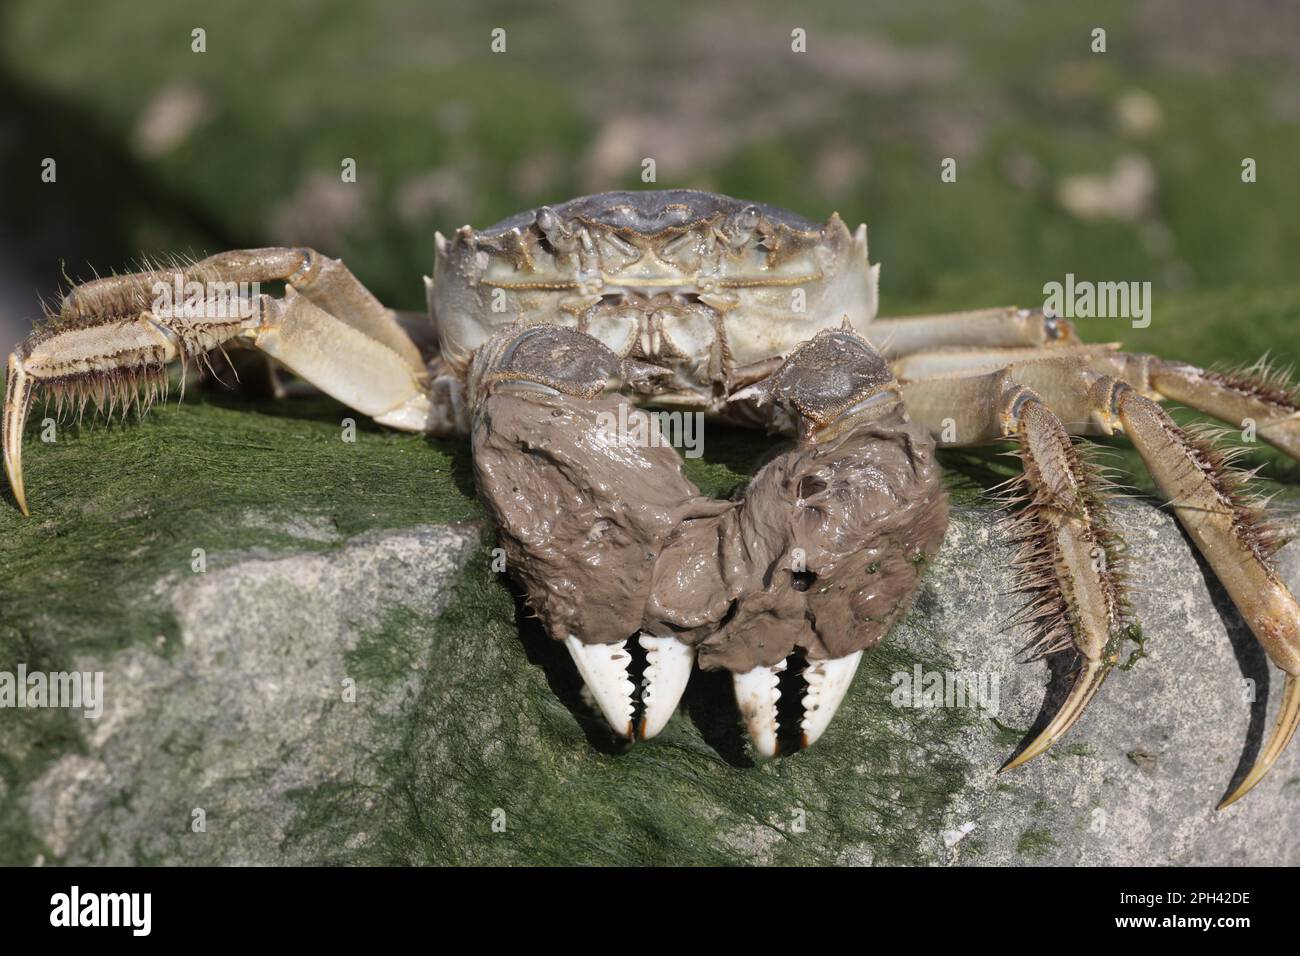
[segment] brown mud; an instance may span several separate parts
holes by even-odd
[[[480,493],[499,529],[509,569],[525,588],[530,605],[556,640],[572,634],[588,644],[622,641],[640,631],[672,635],[698,646],[700,666],[741,671],[777,663],[798,649],[812,659],[838,657],[876,646],[909,608],[927,561],[936,553],[947,525],[947,505],[930,438],[897,403],[823,441],[800,443],[762,468],[737,501],[707,499],[685,476],[675,448],[618,434],[620,397],[586,399],[506,388],[484,399],[473,428],[474,465]],[[629,407],[623,422],[648,413]],[[659,434],[652,424],[641,436]]]

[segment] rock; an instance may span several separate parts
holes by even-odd
[[[1117,516],[1131,549],[1134,608],[1146,634],[1143,650],[1129,670],[1116,669],[1076,728],[1044,757],[1004,777],[992,775],[1040,713],[1050,672],[1046,664],[1016,664],[1014,643],[998,633],[998,623],[1014,610],[1014,601],[1001,595],[1009,583],[989,515],[968,511],[959,515],[921,597],[921,608],[896,637],[927,657],[948,653],[955,669],[990,673],[1000,679],[998,724],[1017,732],[965,735],[961,749],[970,773],[944,815],[949,827],[975,825],[963,841],[935,853],[940,862],[989,864],[1027,862],[1070,865],[1233,864],[1295,865],[1300,859],[1300,835],[1279,822],[1293,818],[1300,801],[1300,751],[1288,751],[1249,797],[1222,813],[1213,809],[1238,771],[1248,767],[1271,724],[1281,690],[1281,673],[1271,667],[1206,565],[1194,554],[1171,515],[1143,503],[1118,504]],[[1300,547],[1292,543],[1278,558],[1292,590],[1300,586]]]
[[[1222,814],[1212,809],[1266,730],[1282,684],[1166,513],[1143,503],[1126,502],[1117,511],[1133,552],[1135,605],[1148,637],[1131,670],[1115,672],[1086,716],[1047,756],[1003,778],[995,773],[1042,711],[1049,666],[1016,663],[1017,642],[1001,628],[1015,607],[1005,552],[989,512],[961,507],[908,620],[866,661],[832,729],[814,749],[773,763],[755,763],[745,747],[724,675],[696,673],[681,711],[657,742],[619,746],[585,705],[568,656],[519,614],[472,526],[421,527],[353,536],[331,551],[228,555],[204,575],[167,577],[153,590],[176,614],[181,641],[173,650],[138,643],[104,656],[78,658],[76,667],[105,672],[106,712],[98,721],[81,721],[82,744],[50,763],[20,795],[34,836],[49,855],[65,863],[806,863],[1297,864],[1300,834],[1285,824],[1297,810],[1300,748],[1291,750],[1248,798]],[[916,675],[962,675],[948,706],[931,707],[908,687]],[[1300,586],[1300,548],[1291,545],[1280,558],[1291,586]]]
[[[365,759],[389,732],[403,733],[430,658],[419,627],[381,630],[408,615],[432,618],[447,602],[456,574],[479,540],[476,528],[433,527],[361,535],[334,553],[244,558],[204,574],[166,580],[161,588],[181,623],[181,648],[168,657],[148,647],[131,647],[109,659],[79,659],[78,670],[105,672],[106,704],[102,718],[88,723],[85,754],[70,753],[54,762],[32,785],[26,800],[35,833],[63,862],[122,865],[134,862],[232,864],[302,863],[327,859],[333,848],[317,840],[292,840],[298,790],[339,785],[381,791],[387,783]],[[366,834],[352,830],[353,848],[364,845]]]

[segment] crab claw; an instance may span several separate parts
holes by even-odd
[[[802,736],[802,747],[807,748],[817,741],[831,722],[851,684],[864,652],[858,651],[844,657],[810,661],[803,675],[808,687],[802,699],[804,715],[801,722]]]
[[[630,654],[626,648],[626,642],[606,644],[585,644],[571,634],[565,639],[565,644],[581,676],[606,720],[615,733],[628,740],[633,737],[633,697],[634,685],[629,676]]]
[[[29,514],[24,487],[22,463],[22,446],[23,434],[32,399],[33,387],[17,353],[10,355],[8,363],[2,421],[0,425],[0,442],[3,446],[3,456],[4,466],[16,503],[24,515]]]
[[[629,672],[632,657],[625,642],[606,644],[585,644],[572,635],[566,639],[565,644],[596,704],[615,733],[628,740],[634,737],[634,685]],[[647,652],[647,664],[642,680],[644,712],[639,726],[639,738],[648,739],[657,735],[672,716],[688,682],[695,658],[695,649],[671,636],[660,637],[641,633],[638,644]]]
[[[1295,676],[1287,673],[1282,702],[1270,738],[1248,774],[1234,791],[1217,805],[1216,810],[1222,810],[1243,797],[1265,776],[1275,761],[1284,751],[1300,725],[1300,687]]]
[[[779,755],[777,708],[777,702],[780,696],[779,685],[779,676],[786,668],[788,662],[784,661],[772,666],[759,666],[745,672],[733,674],[733,684],[738,706],[750,737],[761,756],[771,758]]]
[[[695,649],[672,636],[660,637],[644,633],[639,636],[639,644],[647,653],[647,665],[642,679],[643,687],[642,700],[644,707],[639,733],[640,739],[651,739],[659,733],[672,715],[685,689],[693,667],[695,656]]]
[[[864,652],[858,651],[843,657],[810,661],[802,674],[808,686],[802,698],[801,747],[806,749],[819,739],[831,722],[851,684]],[[787,669],[787,660],[773,666],[760,666],[732,677],[738,705],[751,740],[762,756],[771,758],[779,755],[777,703],[780,697],[779,675]]]
[[[1066,699],[1049,724],[1025,749],[1006,762],[997,772],[1002,773],[1017,768],[1045,752],[1078,721],[1101,686],[1112,665],[1105,659],[1085,659],[1075,676],[1074,682]]]

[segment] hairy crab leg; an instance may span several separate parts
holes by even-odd
[[[1211,413],[1227,416],[1246,409],[1257,412],[1275,444],[1287,451],[1295,420],[1289,404],[1295,394],[1278,389],[1275,382],[1207,382],[1156,357],[1115,352],[1108,355],[1071,355],[1052,360],[1039,357],[994,373],[952,378],[928,379],[903,385],[911,408],[936,428],[943,428],[938,416],[947,408],[970,408],[989,403],[991,394],[1011,380],[1032,384],[1079,434],[1123,432],[1130,438],[1160,491],[1229,594],[1272,662],[1287,674],[1283,702],[1266,745],[1248,776],[1219,806],[1226,807],[1257,785],[1300,726],[1300,695],[1295,684],[1300,671],[1300,607],[1272,564],[1272,556],[1282,540],[1266,519],[1262,506],[1245,493],[1247,476],[1231,467],[1231,454],[1219,451],[1211,440],[1183,431],[1154,400],[1176,390]],[[994,428],[987,416],[958,415],[956,445],[992,440]],[[1104,675],[1089,663],[1071,699],[1085,695],[1080,684],[1099,685]],[[1123,373],[1124,380],[1102,373],[1109,370]]]
[[[1239,484],[1210,444],[1190,437],[1178,427],[1158,405],[1122,385],[1116,397],[1117,412],[1126,434],[1132,439],[1162,493],[1171,504],[1179,520],[1209,563],[1270,659],[1287,674],[1284,701],[1270,737],[1246,779],[1219,805],[1220,810],[1241,798],[1260,781],[1290,741],[1300,721],[1300,701],[1295,686],[1300,670],[1300,607],[1275,570],[1270,559],[1275,545],[1255,505],[1242,497]]]
[[[7,382],[0,438],[8,481],[21,512],[29,514],[23,471],[22,440],[28,414],[37,391],[49,390],[59,410],[68,404],[80,411],[89,400],[108,414],[128,410],[134,402],[145,406],[166,389],[165,367],[180,356],[201,355],[238,335],[249,321],[242,319],[179,323],[158,319],[146,312],[130,318],[117,318],[98,324],[38,331],[12,353],[7,364]]]
[[[1159,396],[1184,403],[1206,414],[1242,427],[1253,421],[1259,437],[1295,459],[1300,460],[1300,389],[1291,382],[1288,372],[1274,368],[1264,359],[1249,367],[1220,371],[1210,371],[1152,356],[1127,354],[1114,357],[1125,362],[1125,379],[1141,376]],[[1300,724],[1300,690],[1297,679],[1297,622],[1300,618],[1293,597],[1283,585],[1281,594],[1266,553],[1262,561],[1249,564],[1252,576],[1265,578],[1263,590],[1256,590],[1252,582],[1244,585],[1246,600],[1259,607],[1261,595],[1268,595],[1258,625],[1250,624],[1272,661],[1286,673],[1282,703],[1269,739],[1250,771],[1234,792],[1219,804],[1221,810],[1251,791],[1285,749]],[[1188,511],[1186,519],[1206,525],[1205,535],[1222,539],[1224,508],[1219,508],[1218,531],[1210,529],[1214,519]],[[1258,536],[1258,531],[1244,530]]]
[[[60,311],[9,356],[0,443],[7,475],[19,508],[27,514],[21,440],[32,401],[43,390],[61,407],[69,403],[79,410],[90,400],[110,415],[138,403],[142,408],[167,390],[167,365],[212,365],[208,353],[227,344],[249,345],[276,359],[311,384],[361,412],[397,429],[444,432],[456,418],[453,396],[435,396],[429,387],[422,357],[394,319],[337,260],[328,260],[308,250],[268,250],[226,252],[184,267],[100,279],[75,288],[65,297]],[[248,298],[231,286],[280,279],[289,284],[285,300],[259,294]],[[167,292],[196,287],[197,297],[178,302]],[[329,312],[320,302],[342,311]]]
[[[1044,361],[1055,362],[1079,359],[1090,371],[1122,380],[1152,399],[1178,401],[1238,428],[1252,421],[1260,438],[1300,461],[1300,388],[1290,381],[1289,370],[1279,369],[1263,359],[1249,366],[1223,370],[1209,370],[1148,354],[1123,352],[1117,344],[1083,345],[1067,342],[1055,347],[997,348],[976,347],[935,350],[916,351],[898,355],[893,365],[901,381],[916,381],[931,377],[965,376]]]
[[[1276,369],[1263,360],[1245,368],[1222,371],[1209,371],[1181,363],[1165,361],[1153,356],[1123,356],[1131,361],[1143,363],[1150,386],[1162,397],[1183,403],[1237,427],[1244,427],[1247,420],[1256,423],[1258,437],[1300,461],[1300,389],[1290,381],[1285,371]]]
[[[1015,622],[1030,626],[1035,638],[1029,646],[1036,657],[1073,647],[1081,661],[1066,699],[1044,729],[1001,769],[1011,770],[1044,753],[1079,720],[1117,660],[1117,649],[1131,627],[1122,573],[1122,544],[1109,521],[1105,482],[1076,446],[1061,420],[1036,391],[1022,384],[1018,369],[956,379],[930,379],[903,385],[909,411],[941,437],[947,430],[944,423],[957,408],[956,434],[947,436],[948,443],[976,444],[1003,438],[1016,439],[1024,466],[1022,477],[1009,484],[1004,500],[1019,507],[1008,526],[1019,547],[1014,556],[1019,590],[1031,599]]]

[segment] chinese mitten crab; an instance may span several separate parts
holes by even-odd
[[[1125,434],[1273,662],[1287,674],[1280,714],[1256,764],[1224,805],[1253,788],[1288,743],[1300,721],[1300,609],[1270,562],[1278,540],[1212,438],[1183,431],[1156,402],[1170,398],[1227,421],[1255,420],[1260,438],[1300,458],[1300,408],[1295,391],[1265,368],[1223,373],[1078,341],[1069,323],[1042,312],[1006,308],[898,319],[876,319],[878,267],[868,264],[865,226],[852,233],[836,215],[823,226],[767,205],[687,190],[606,193],[524,213],[484,230],[439,237],[428,299],[436,334],[424,346],[338,262],[309,249],[254,249],[81,284],[9,358],[3,420],[3,459],[18,506],[27,511],[21,459],[24,426],[35,394],[120,408],[149,401],[165,383],[169,363],[197,364],[221,346],[248,345],[376,422],[407,431],[470,436],[478,489],[496,523],[509,567],[552,638],[563,642],[612,730],[625,737],[653,737],[672,714],[694,665],[731,671],[742,717],[759,752],[778,752],[778,676],[796,653],[806,659],[799,740],[805,747],[824,733],[862,658],[907,610],[926,560],[940,547],[948,517],[934,447],[1012,440],[1023,458],[1023,474],[1011,485],[1019,578],[1039,654],[1072,648],[1080,660],[1069,695],[1047,727],[1007,767],[1038,756],[1071,727],[1104,681],[1129,630],[1120,533],[1108,520],[1107,487],[1071,435]],[[643,405],[690,411],[786,434],[792,444],[763,467],[735,501],[706,498],[691,483]],[[159,307],[159,289],[199,287],[202,306],[229,283],[284,282],[284,296],[255,295],[237,309]],[[634,639],[646,655],[641,694],[631,680]]]

